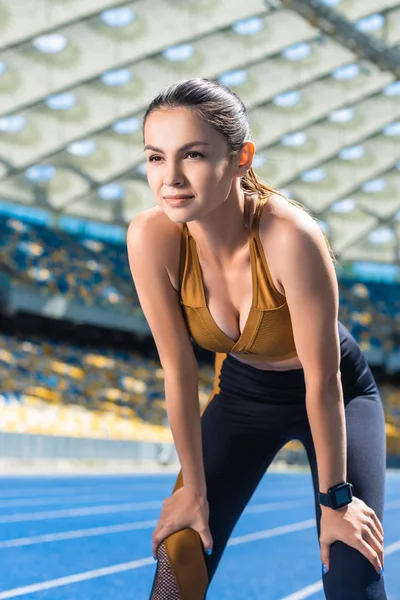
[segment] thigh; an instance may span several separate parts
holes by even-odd
[[[220,561],[227,543],[234,527],[273,458],[286,441],[273,432],[267,434],[260,428],[259,432],[253,428],[244,426],[242,421],[228,417],[218,392],[212,396],[201,418],[203,458],[209,508],[209,526],[213,541],[213,550],[211,556],[205,555],[200,536],[191,529],[184,529],[169,536],[160,547],[159,560],[151,599],[202,600]],[[181,471],[175,484],[174,491],[183,485]],[[175,585],[175,595],[167,592]]]
[[[213,539],[213,555],[205,557],[209,578],[211,580],[234,527],[276,454],[286,441],[278,432],[266,432],[262,429],[244,428],[240,422],[231,422],[225,413],[223,405],[217,395],[213,402],[207,409],[202,418],[203,446],[203,455],[208,499],[210,510],[209,526]]]
[[[384,412],[378,390],[376,392],[363,396],[358,396],[346,402],[345,410],[347,441],[347,480],[354,485],[354,495],[362,500],[375,511],[381,522],[383,517],[385,484],[386,445]],[[330,570],[323,578],[325,596],[329,600],[386,600],[386,596],[383,578],[378,575],[370,562],[357,550],[339,541],[331,545],[330,560]],[[321,512],[317,499],[318,487],[318,477],[315,450],[309,433],[304,441],[311,467],[314,488],[318,535],[319,537]]]

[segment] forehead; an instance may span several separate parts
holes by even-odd
[[[217,130],[204,119],[188,108],[166,108],[158,109],[151,113],[146,120],[144,131],[144,139],[146,144],[151,144],[159,147],[168,148],[179,147],[192,141],[199,140],[222,146],[226,144],[225,139]]]

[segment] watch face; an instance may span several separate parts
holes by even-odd
[[[337,505],[340,506],[349,502],[350,498],[350,494],[349,491],[348,486],[344,487],[344,488],[337,490],[335,494],[336,500]]]

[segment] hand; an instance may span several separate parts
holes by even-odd
[[[353,496],[352,502],[342,509],[335,510],[322,506],[320,542],[320,549],[321,561],[329,571],[330,553],[330,545],[334,542],[339,540],[360,551],[372,564],[379,574],[383,564],[383,551],[384,535],[382,525],[374,511],[370,508],[360,499]]]
[[[158,545],[166,538],[173,533],[188,527],[196,531],[200,536],[205,550],[211,550],[213,542],[209,528],[209,509],[207,499],[190,488],[183,486],[177,490],[169,497],[164,500],[160,517],[157,526],[153,532],[152,537],[152,550],[155,560]]]

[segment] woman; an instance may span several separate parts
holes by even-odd
[[[385,426],[381,400],[372,374],[356,342],[338,319],[338,290],[331,250],[316,221],[301,207],[260,182],[251,167],[255,149],[250,137],[246,109],[237,95],[220,84],[202,79],[193,79],[172,84],[154,99],[143,118],[148,181],[158,205],[142,212],[130,224],[127,239],[130,267],[141,305],[151,329],[164,371],[167,413],[182,468],[172,495],[164,501],[158,525],[153,533],[153,554],[158,560],[151,600],[203,600],[234,526],[278,450],[291,439],[300,439],[306,448],[312,472],[325,595],[330,600],[384,600],[382,519],[383,513],[385,464]],[[200,419],[197,366],[191,339],[217,354],[214,389]]]

